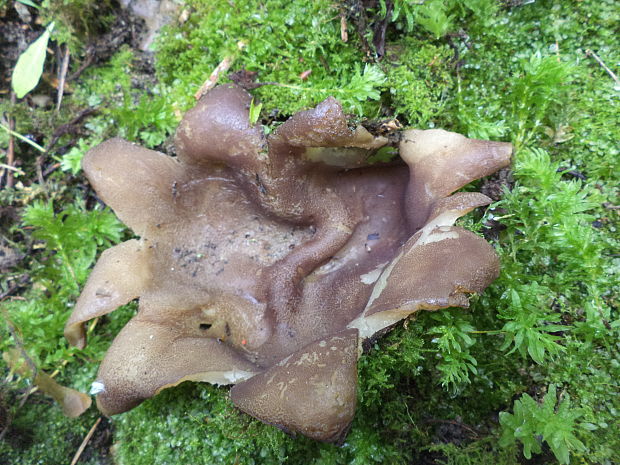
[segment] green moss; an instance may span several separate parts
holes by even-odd
[[[158,84],[150,74],[139,70],[133,51],[127,47],[122,47],[105,66],[93,69],[86,73],[78,88],[76,98],[89,106],[98,106],[100,110],[99,115],[90,122],[94,133],[90,142],[82,144],[89,146],[107,137],[122,137],[128,140],[137,142],[150,148],[158,147],[173,133],[180,119],[171,89]],[[83,156],[83,150],[79,152]]]
[[[348,43],[340,39],[339,11],[334,3],[327,0],[311,2],[283,2],[275,0],[261,1],[247,0],[239,2],[214,4],[198,1],[190,1],[188,6],[194,10],[188,21],[179,26],[168,28],[158,41],[158,55],[157,68],[162,81],[173,86],[181,108],[186,109],[193,104],[191,97],[221,61],[229,55],[237,57],[229,72],[243,70],[258,72],[258,81],[278,84],[261,87],[254,92],[262,102],[264,109],[287,116],[332,94],[340,99],[347,111],[355,111],[360,115],[371,117],[378,112],[376,88],[382,83],[382,77],[364,72],[364,58],[354,33],[350,31]],[[304,82],[299,75],[308,70],[312,71]],[[242,51],[237,48],[240,42],[244,44]],[[223,75],[220,82],[227,82]]]
[[[228,398],[227,389],[193,383],[184,383],[180,386],[166,391],[131,411],[115,418],[116,457],[119,464],[165,464],[169,463],[226,464],[232,463],[255,464],[297,463],[322,464],[339,464],[406,463],[397,443],[387,443],[376,430],[382,421],[374,415],[358,415],[351,433],[342,447],[318,443],[302,437],[291,438],[272,426],[265,425],[236,410]],[[398,423],[386,424],[382,428],[387,427],[402,436]]]
[[[107,26],[113,22],[113,0],[44,0],[40,2],[32,2],[41,6],[40,11],[41,17],[44,23],[48,23],[54,21],[56,25],[54,39],[61,43],[67,44],[76,56],[95,35],[104,31]]]
[[[117,53],[113,55],[109,62],[96,68],[87,69],[82,78],[76,91],[76,96],[79,101],[83,101],[92,106],[97,106],[103,103],[104,99],[111,99],[114,101],[122,101],[125,94],[131,89],[132,61],[134,57],[133,51],[124,45]]]
[[[201,464],[260,463],[275,463],[285,457],[279,446],[283,439],[283,434],[246,417],[234,409],[223,391],[215,387],[190,383],[184,383],[177,388],[166,391],[132,411],[114,418],[114,424],[117,429],[117,462],[121,465],[192,463]]]
[[[572,339],[567,341],[566,351],[567,355],[564,360],[568,359],[572,363],[566,363],[560,360],[550,367],[550,378],[552,382],[565,384],[573,405],[581,413],[580,422],[583,428],[580,432],[580,437],[589,447],[587,453],[580,454],[584,459],[592,463],[617,462],[620,457],[620,438],[614,426],[617,422],[618,413],[620,409],[620,403],[617,398],[617,381],[620,375],[620,359],[617,350],[605,351],[593,345],[582,344],[578,340]],[[565,380],[570,380],[569,385]]]
[[[98,413],[92,410],[77,420],[66,418],[60,409],[49,399],[37,393],[30,396],[27,404],[19,410],[12,423],[11,428],[4,440],[0,442],[0,462],[5,464],[34,465],[65,465],[70,462],[87,433],[98,417]],[[95,465],[102,463],[102,453],[91,448],[87,453],[88,459],[84,463]],[[18,398],[13,401],[19,402]]]
[[[451,60],[453,53],[447,45],[420,44],[419,40],[408,37],[394,45],[389,47],[386,59],[389,63],[384,65],[388,79],[387,84],[389,89],[390,105],[394,110],[396,116],[405,124],[424,129],[434,127],[434,120],[442,111],[445,106],[445,100],[453,94],[454,83]]]
[[[453,443],[436,444],[429,446],[427,450],[431,453],[435,453],[439,457],[436,463],[444,465],[494,465],[498,464],[507,465],[516,465],[520,463],[515,457],[515,449],[507,448],[500,449],[492,440],[476,440],[464,446],[459,446]]]

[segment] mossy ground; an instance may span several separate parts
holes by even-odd
[[[614,0],[544,1],[449,0],[376,2],[329,2],[236,1],[214,2],[190,0],[183,5],[185,21],[172,23],[159,37],[153,70],[140,53],[125,45],[108,61],[87,69],[72,85],[59,112],[26,99],[13,105],[4,97],[0,108],[15,119],[15,130],[46,146],[55,130],[85,108],[99,108],[75,132],[63,135],[42,163],[44,168],[60,163],[40,184],[35,169],[39,152],[20,142],[16,153],[22,172],[15,187],[2,189],[2,233],[25,258],[1,277],[2,292],[18,286],[3,302],[3,316],[14,324],[25,349],[41,370],[60,370],[60,382],[86,391],[108,344],[135,310],[131,305],[100,320],[85,351],[68,348],[61,329],[99,251],[127,236],[109,210],[101,208],[80,173],[79,162],[85,150],[109,136],[120,135],[153,148],[166,149],[181,114],[192,105],[194,92],[225,56],[235,57],[230,71],[255,71],[262,86],[251,92],[262,105],[261,121],[272,128],[292,113],[334,94],[357,118],[398,118],[403,124],[423,128],[442,127],[478,137],[512,141],[517,148],[511,174],[494,180],[502,199],[484,214],[465,219],[462,224],[492,238],[502,261],[502,276],[467,309],[421,314],[380,341],[361,359],[358,411],[348,438],[342,448],[291,437],[235,411],[224,388],[185,383],[100,426],[94,437],[111,433],[111,442],[88,446],[84,458],[90,464],[267,463],[353,464],[386,463],[507,464],[524,462],[523,452],[532,448],[538,464],[564,461],[606,464],[619,463],[620,361],[618,299],[618,84],[588,51],[592,51],[617,73],[618,8]],[[7,377],[0,397],[13,422],[0,446],[0,463],[68,463],[97,416],[93,409],[76,421],[63,418],[57,406],[35,393],[18,409],[29,382]],[[83,43],[69,12],[57,17],[48,3],[44,17],[60,21],[78,58]],[[385,43],[373,45],[372,30],[380,30],[383,8],[387,14]],[[526,399],[542,400],[555,385],[559,394],[549,410]],[[2,351],[16,343],[6,327],[0,326]],[[88,2],[64,1],[63,5],[92,12]],[[348,41],[342,41],[341,17],[346,17]],[[48,79],[33,94],[53,91]],[[9,136],[0,131],[0,148],[6,149]],[[380,60],[375,53],[383,45],[385,51]]]

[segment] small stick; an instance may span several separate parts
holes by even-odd
[[[92,64],[94,60],[94,56],[92,50],[87,50],[87,56],[85,59],[76,71],[67,78],[68,82],[74,80],[81,75],[81,74],[86,68]]]
[[[64,92],[64,88],[68,70],[70,57],[70,51],[67,43],[65,46],[65,54],[64,54],[61,67],[57,92],[57,100],[56,111],[59,112],[60,108],[63,97]]]
[[[46,185],[45,180],[43,176],[43,172],[42,167],[44,160],[44,156],[40,155],[36,157],[35,162],[35,167],[37,178],[37,180],[39,184],[44,190],[46,189]]]
[[[93,425],[83,440],[75,454],[70,464],[71,465],[75,465],[78,461],[87,444],[90,440],[103,417],[99,417]]]
[[[8,165],[11,169],[14,161],[14,140],[13,135],[9,132],[9,137],[7,155],[7,159]],[[7,176],[6,185],[9,189],[13,187],[14,181],[13,175],[11,171],[7,171]],[[14,127],[14,121],[12,117],[9,122],[9,126],[10,128]]]
[[[38,369],[33,361],[29,356],[26,351],[17,329],[9,318],[8,311],[4,308],[2,308],[2,316],[6,323],[10,334],[13,338],[13,341],[17,349],[20,353],[26,364],[31,371],[33,376],[36,376]],[[17,410],[21,409],[29,396],[33,393],[36,387],[33,387],[23,396],[17,408]],[[0,441],[3,439],[11,426],[12,422],[12,418],[11,417],[1,432],[0,430]]]
[[[344,13],[340,15],[340,24],[341,40],[344,42],[348,42],[347,20]]]
[[[13,342],[31,371],[33,376],[36,376],[38,372],[38,369],[36,365],[25,350],[23,343],[16,327],[9,318],[8,311],[4,308],[2,309],[3,319],[4,319],[10,334],[13,338]]]
[[[204,82],[198,91],[194,95],[195,99],[198,100],[210,90],[215,86],[221,74],[227,71],[231,66],[235,59],[235,55],[229,55],[224,58],[213,71],[210,75],[208,79]],[[244,42],[240,41],[237,44],[238,49],[241,50],[247,45]]]
[[[21,175],[25,175],[25,172],[22,170],[18,168],[8,165],[9,164],[0,163],[0,168],[7,170],[9,170],[17,173]]]
[[[9,117],[9,137],[7,153],[7,163],[9,166],[13,166],[14,162],[15,145],[14,142],[13,132],[15,128],[15,120],[13,117]],[[6,185],[8,188],[12,188],[14,183],[14,179],[12,171],[7,171],[7,176]],[[16,97],[14,91],[11,91],[10,98],[11,105],[15,104]]]
[[[431,423],[429,424],[436,423],[451,424],[462,428],[467,430],[468,431],[476,437],[480,437],[479,436],[480,433],[473,428],[461,422],[453,420],[432,419],[431,419],[424,420],[424,423]]]
[[[616,83],[618,85],[620,85],[620,81],[617,75],[611,71],[611,69],[607,67],[605,63],[598,57],[596,53],[589,49],[588,48],[585,52],[586,56],[592,56],[599,64],[612,78]]]
[[[62,163],[54,163],[44,170],[42,174],[44,179],[62,165],[60,164]]]
[[[229,69],[235,59],[231,56],[227,56],[221,61],[208,78],[194,95],[195,99],[198,100],[205,94],[214,87],[218,80],[221,73],[225,72]]]
[[[78,115],[69,122],[56,128],[52,134],[51,138],[47,144],[44,148],[44,152],[49,152],[59,139],[64,135],[70,133],[74,126],[82,122],[83,119],[89,116],[98,111],[98,108],[87,108],[79,113]]]

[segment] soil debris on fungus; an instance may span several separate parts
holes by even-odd
[[[508,166],[513,148],[509,143],[476,140],[442,130],[402,130],[398,147],[402,161],[372,164],[368,158],[390,143],[386,137],[372,135],[363,126],[350,126],[339,102],[331,96],[312,109],[297,113],[268,136],[248,118],[252,96],[236,85],[222,85],[208,92],[184,117],[176,133],[176,158],[114,138],[89,151],[83,161],[83,169],[100,198],[140,237],[107,249],[98,261],[66,325],[65,334],[73,346],[86,346],[84,323],[139,297],[139,310],[115,338],[101,365],[94,386],[100,411],[108,415],[127,411],[158,392],[187,380],[232,385],[231,399],[240,410],[292,434],[299,433],[321,441],[342,442],[355,413],[358,357],[363,345],[417,311],[468,306],[468,295],[482,292],[499,273],[499,263],[492,247],[481,237],[453,224],[460,217],[492,200],[476,192],[453,193],[470,182]]]

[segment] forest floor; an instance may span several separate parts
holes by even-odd
[[[620,463],[619,185],[620,14],[616,0],[322,0],[146,1],[86,0],[0,1],[0,353],[0,464],[123,464],[487,464]],[[512,167],[474,185],[496,201],[485,211],[463,218],[459,223],[491,241],[501,259],[502,275],[466,309],[421,313],[377,342],[359,363],[358,409],[349,436],[341,447],[290,437],[237,411],[223,388],[190,382],[167,390],[129,412],[106,419],[93,406],[77,419],[69,419],[41,387],[36,374],[48,374],[61,384],[86,394],[112,338],[137,311],[133,302],[88,326],[89,345],[81,351],[66,344],[63,326],[100,252],[133,235],[96,196],[80,169],[83,155],[108,137],[116,136],[174,155],[172,136],[182,115],[195,103],[194,95],[214,70],[226,63],[217,81],[244,84],[260,104],[258,119],[268,132],[298,110],[311,107],[332,94],[350,115],[368,125],[396,119],[405,127],[443,128],[477,138],[512,142],[515,148]]]

